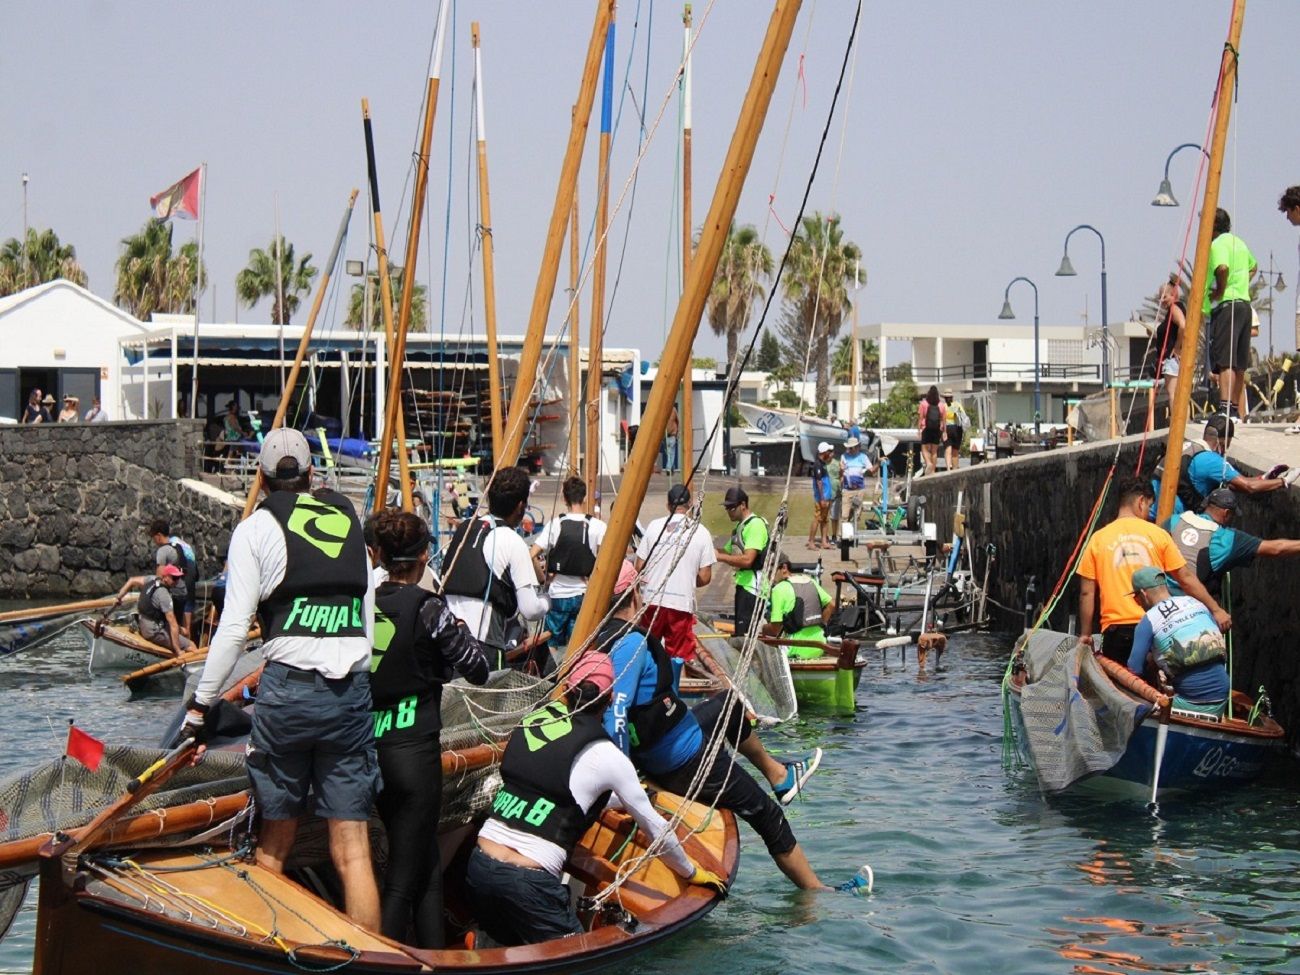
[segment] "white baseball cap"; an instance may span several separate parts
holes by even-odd
[[[264,438],[260,453],[260,466],[265,476],[280,479],[287,479],[299,477],[311,469],[311,454],[309,446],[303,434],[297,430],[286,428],[278,428],[267,434]]]
[[[823,441],[818,444],[817,451],[818,454],[829,451],[833,451],[832,445],[824,441]]]

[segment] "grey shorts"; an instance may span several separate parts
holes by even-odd
[[[1221,372],[1225,369],[1243,370],[1250,367],[1251,328],[1253,319],[1250,302],[1237,300],[1222,302],[1213,310],[1210,327],[1210,362],[1213,372]]]
[[[368,672],[356,672],[340,679],[328,679],[315,672],[295,669],[273,661],[265,665],[258,689],[247,753],[248,773],[264,817],[277,820],[298,818],[307,811],[310,790],[316,815],[328,819],[367,821],[381,783],[374,741]]]

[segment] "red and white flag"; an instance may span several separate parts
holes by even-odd
[[[150,198],[150,205],[159,219],[166,220],[173,218],[184,219],[199,219],[199,214],[202,167],[196,169],[178,182]]]
[[[92,772],[98,771],[105,752],[105,743],[81,730],[70,723],[67,744],[65,750],[67,756],[74,759],[82,764]]]

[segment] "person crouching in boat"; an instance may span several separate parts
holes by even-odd
[[[157,566],[155,576],[139,576],[128,579],[117,593],[118,602],[132,589],[141,588],[141,594],[137,606],[139,633],[147,640],[174,653],[193,649],[194,645],[182,631],[177,621],[176,604],[171,590],[177,586],[183,575],[183,570],[175,565],[163,564]]]
[[[1221,704],[1228,696],[1230,689],[1229,677],[1225,665],[1226,656],[1225,641],[1214,618],[1201,602],[1189,596],[1172,596],[1168,586],[1168,578],[1163,572],[1147,567],[1136,571],[1132,577],[1133,593],[1146,612],[1135,628],[1132,652],[1127,663],[1128,670],[1143,677],[1149,651],[1157,668],[1169,677],[1177,696],[1197,705]]]
[[[723,691],[690,710],[674,689],[671,663],[661,644],[634,624],[644,608],[634,565],[625,560],[614,588],[609,619],[596,636],[595,649],[608,653],[617,679],[605,724],[617,745],[635,761],[639,769],[667,790],[732,811],[756,830],[779,868],[798,888],[827,889],[810,865],[781,808],[800,792],[821,761],[820,748],[805,762],[780,763],[767,753],[745,714],[742,702]],[[763,774],[776,796],[776,801],[739,767],[726,747],[710,758],[709,741],[721,725],[725,740]],[[702,782],[691,790],[704,767]]]
[[[600,719],[608,704],[614,673],[609,656],[589,651],[581,656],[564,679],[565,695],[525,717],[508,739],[500,768],[502,783],[469,861],[466,878],[475,917],[488,936],[503,946],[529,944],[584,932],[570,902],[569,888],[559,880],[570,854],[613,793],[651,839],[667,834],[662,851],[666,864],[677,875],[726,895],[726,880],[692,863],[641,787],[634,766],[607,735]]]
[[[442,785],[440,730],[441,687],[456,671],[476,686],[486,683],[490,672],[487,659],[466,625],[452,615],[443,599],[418,585],[428,560],[429,533],[423,521],[413,513],[385,510],[373,519],[375,547],[388,574],[375,595],[374,647],[370,663],[375,740],[383,786],[376,803],[388,834],[389,858],[382,891],[382,934],[421,948],[443,948],[441,865],[436,826],[439,820]]]
[[[770,637],[783,637],[796,641],[824,644],[826,639],[825,626],[833,612],[832,597],[808,574],[793,572],[791,558],[782,552],[778,558],[775,577],[770,596],[769,619],[764,628],[764,635]],[[789,656],[798,659],[813,659],[824,655],[821,646],[790,646],[785,648]]]

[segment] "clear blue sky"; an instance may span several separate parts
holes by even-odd
[[[1066,230],[1087,221],[1106,234],[1111,320],[1120,321],[1153,290],[1181,250],[1197,159],[1193,150],[1178,155],[1171,175],[1183,208],[1151,208],[1166,153],[1180,142],[1201,141],[1229,14],[1229,0],[1024,0],[867,2],[848,115],[838,118],[811,204],[843,213],[845,231],[864,251],[863,322],[994,322],[1007,281],[1022,273],[1038,281],[1044,324],[1079,323],[1085,304],[1099,321],[1099,255],[1095,237],[1079,233],[1070,244],[1078,278],[1054,279]],[[17,236],[22,226],[21,172],[30,173],[30,221],[75,244],[95,292],[110,297],[118,241],[149,217],[147,199],[204,160],[209,165],[207,251],[220,320],[234,317],[234,277],[251,248],[270,241],[277,196],[284,235],[323,261],[349,188],[365,186],[359,98],[372,100],[387,231],[396,258],[404,248],[407,188],[437,3],[290,3],[20,2],[6,3],[7,46],[0,67],[0,237]],[[444,73],[420,279],[429,285],[436,330],[445,286],[446,330],[453,334],[483,328],[476,261],[469,310],[472,181],[470,21],[482,21],[500,328],[522,332],[530,302],[595,2],[456,2]],[[1290,0],[1250,0],[1242,46],[1241,88],[1220,201],[1264,266],[1271,250],[1292,288],[1297,282],[1296,233],[1274,208],[1281,189],[1300,180],[1295,111],[1300,5]],[[770,193],[781,221],[792,220],[823,121],[854,6],[846,0],[805,3],[737,218],[763,225]],[[674,98],[644,164],[607,342],[640,347],[655,359],[677,285],[674,187],[677,107]],[[696,46],[695,221],[703,217],[770,9],[760,0],[718,0]],[[648,107],[653,116],[669,88],[681,46],[681,3],[627,0],[618,10],[617,74],[640,102],[649,43]],[[637,114],[629,97],[615,143],[612,196],[617,198],[635,155]],[[593,212],[595,156],[588,152],[580,189],[584,228]],[[347,256],[364,257],[368,221],[358,206]],[[1291,347],[1290,290],[1280,301],[1279,346]],[[626,209],[613,228],[610,280],[625,231]],[[1028,292],[1012,295],[1020,321],[1030,323]],[[722,350],[705,326],[697,353]],[[552,328],[558,327],[567,268],[562,268]],[[766,239],[778,253],[784,234],[773,220]],[[242,321],[266,321],[265,307],[238,312]],[[451,232],[445,232],[449,162],[451,166]],[[807,96],[796,69],[802,54]],[[697,25],[709,4],[696,0]]]

